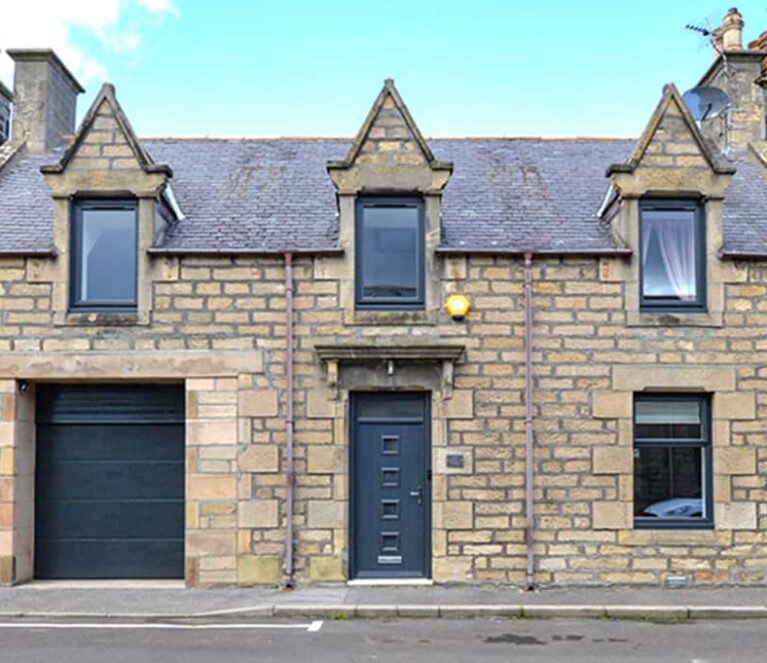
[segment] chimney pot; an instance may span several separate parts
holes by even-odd
[[[739,51],[743,51],[742,39],[742,35],[744,23],[742,16],[736,7],[729,9],[723,20],[720,30],[721,32],[721,46],[724,52]]]
[[[14,105],[12,135],[15,143],[25,141],[28,150],[33,153],[44,153],[62,142],[63,135],[74,133],[76,114],[76,97],[85,90],[51,49],[10,49],[6,51],[14,61]]]

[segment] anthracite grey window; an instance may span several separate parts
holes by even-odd
[[[356,210],[356,305],[358,309],[422,309],[424,305],[424,235],[423,202],[417,199],[371,198],[359,198]]]
[[[137,206],[135,201],[111,201],[78,201],[74,203],[72,230],[71,308],[83,310],[136,310],[137,274]]]
[[[666,200],[643,200],[640,205],[641,306],[645,310],[673,311],[677,310],[704,311],[706,307],[705,286],[705,219],[702,205],[696,201]]]
[[[634,407],[634,520],[636,528],[712,528],[712,453],[709,397],[702,395],[682,395],[678,394],[656,395],[643,394],[635,396]]]

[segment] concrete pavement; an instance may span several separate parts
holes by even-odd
[[[767,618],[767,588],[703,589],[601,588],[559,589],[525,592],[509,588],[479,587],[349,587],[345,585],[315,586],[286,591],[275,588],[224,588],[186,589],[179,585],[148,583],[67,584],[63,583],[33,583],[0,590],[0,619],[36,618],[57,619],[159,619],[192,618],[212,620],[251,619],[270,617],[305,618],[479,617],[506,616],[545,618],[570,617],[596,617],[664,619]]]

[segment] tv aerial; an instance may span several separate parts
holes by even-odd
[[[720,88],[708,85],[703,85],[690,89],[684,93],[683,98],[694,118],[698,122],[715,119],[729,109],[729,98],[727,93]],[[701,23],[695,24],[689,23],[684,26],[686,30],[699,34],[702,38],[700,46],[707,44],[717,53],[722,56],[724,81],[726,85],[729,79],[729,73],[727,58],[721,43],[721,39],[718,34],[719,30],[712,26],[712,17],[708,17]]]
[[[714,27],[713,21],[716,20],[713,14],[705,18],[702,22],[696,23],[687,23],[684,28],[701,36],[701,39],[698,47],[698,51],[707,46],[711,48],[719,55],[723,57],[723,72],[725,77],[729,78],[730,74],[726,54],[722,46],[721,37],[719,33],[719,28]]]
[[[710,85],[700,85],[687,91],[683,95],[683,99],[699,126],[708,124],[708,132],[718,132],[719,136],[723,141],[723,149],[725,156],[730,154],[729,133],[731,126],[731,112],[732,107],[728,93],[723,89]],[[722,65],[720,82],[727,91],[731,88],[732,81],[727,54],[724,49],[721,29],[713,27],[711,16],[700,23],[687,23],[684,28],[701,36],[699,49],[706,45],[713,49],[715,58],[721,56]],[[721,117],[721,128],[714,129],[711,121]],[[725,17],[725,22],[731,13],[738,11],[733,9]]]

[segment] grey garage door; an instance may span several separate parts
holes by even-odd
[[[184,563],[184,389],[178,385],[39,385],[37,389],[37,429],[35,543],[35,574],[36,578],[80,579],[127,578],[182,578]]]

